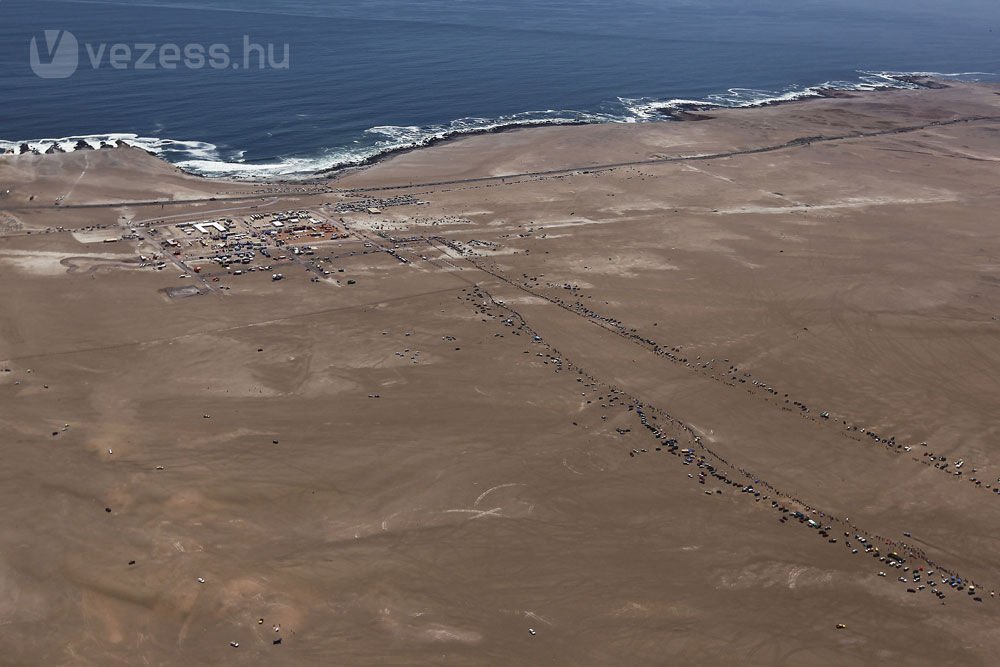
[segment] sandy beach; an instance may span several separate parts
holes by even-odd
[[[545,127],[474,136],[404,153],[344,175],[296,184],[199,179],[134,148],[0,157],[0,376],[0,419],[5,457],[0,488],[0,664],[316,665],[840,665],[873,660],[908,665],[992,665],[1000,645],[1000,449],[1000,226],[1000,86],[951,82],[946,87],[851,94],[752,109],[715,109],[698,121]]]

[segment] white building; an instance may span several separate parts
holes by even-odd
[[[195,223],[194,226],[199,232],[208,234],[213,230],[223,233],[227,231],[225,226],[219,222],[206,222],[202,223]]]

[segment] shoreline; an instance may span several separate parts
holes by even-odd
[[[234,202],[260,197],[284,198],[337,192],[350,195],[431,186],[553,178],[577,172],[593,173],[621,167],[635,168],[659,164],[709,161],[914,131],[965,122],[993,119],[992,105],[966,108],[965,100],[984,99],[1000,93],[1000,85],[985,83],[945,83],[919,76],[920,88],[884,88],[867,92],[819,91],[814,95],[750,107],[723,108],[711,113],[684,110],[685,118],[639,123],[587,123],[552,125],[523,124],[437,138],[426,145],[404,147],[372,158],[369,163],[300,179],[242,179],[214,178],[192,173],[154,153],[121,141],[104,149],[59,151],[0,159],[0,169],[8,170],[8,181],[15,191],[38,193],[30,184],[30,173],[59,169],[68,173],[126,174],[121,167],[164,176],[174,189],[173,194],[158,197],[136,196],[111,201],[84,196],[80,189],[29,199],[0,195],[9,212],[51,208],[97,209],[109,206],[195,205],[199,202]],[[816,132],[811,117],[857,110],[861,119],[899,105],[927,111],[907,117],[899,116],[891,128],[879,123],[839,128],[842,123],[822,124],[826,132]],[[743,130],[748,123],[765,130],[753,138]],[[603,149],[579,152],[574,145],[603,145]],[[133,181],[126,190],[134,190],[141,185]],[[702,140],[710,135],[717,139],[707,144]],[[793,102],[822,102],[799,106]],[[756,114],[737,113],[756,108]],[[437,151],[419,151],[433,146]],[[703,123],[710,115],[714,122]]]
[[[942,85],[933,82],[918,89],[889,89],[859,93],[816,96],[755,107],[757,114],[736,113],[747,107],[718,110],[711,122],[647,123],[587,123],[576,126],[540,126],[496,128],[488,132],[436,139],[433,151],[418,151],[432,146],[406,147],[371,162],[325,176],[291,180],[234,180],[193,174],[153,153],[121,142],[115,148],[28,155],[22,159],[0,160],[0,172],[7,172],[8,193],[0,195],[3,210],[10,213],[57,209],[99,210],[110,207],[196,206],[200,203],[236,204],[257,199],[271,201],[315,195],[365,196],[372,193],[455,185],[490,186],[495,183],[560,178],[574,173],[595,174],[619,168],[633,169],[670,164],[696,164],[867,139],[997,119],[992,99],[1000,93],[1000,85],[973,83]],[[90,188],[55,191],[33,185],[38,173],[52,174],[54,169],[80,179],[84,173],[122,180],[119,199],[85,194],[107,190],[96,182]],[[863,120],[901,106],[915,110],[907,116],[897,116],[892,126]],[[160,196],[148,197],[149,178],[158,179]],[[861,124],[843,125],[844,113],[852,114]],[[796,106],[791,103],[823,100],[822,104]],[[814,124],[823,116],[837,121]],[[136,171],[150,176],[136,180]],[[602,146],[580,151],[577,146]]]
[[[631,124],[624,121],[556,120],[529,120],[465,130],[458,130],[430,136],[416,143],[387,149],[368,156],[354,163],[325,167],[300,176],[246,177],[227,175],[213,176],[186,168],[141,145],[118,138],[113,141],[101,141],[98,147],[88,145],[85,139],[103,135],[83,135],[59,139],[33,141],[52,141],[47,150],[41,151],[28,147],[32,140],[17,142],[19,152],[0,153],[0,157],[28,154],[36,155],[73,153],[82,150],[106,150],[127,146],[142,151],[167,163],[188,175],[211,181],[239,184],[304,185],[335,179],[364,170],[391,158],[425,148],[441,145],[465,138],[506,133],[529,129],[618,124]],[[827,84],[807,87],[783,97],[766,98],[756,102],[730,106],[704,101],[691,101],[677,100],[661,103],[651,103],[648,118],[633,123],[692,122],[712,119],[710,112],[759,109],[825,99],[844,99],[875,92],[886,92],[922,89],[948,89],[953,83],[943,81],[930,74],[886,74],[884,79],[899,82],[898,86],[886,84],[864,87],[864,83],[857,83],[855,88],[840,88]],[[55,142],[73,142],[76,147],[66,151]]]
[[[901,75],[893,78],[914,88],[886,86],[860,90],[845,90],[829,87],[817,87],[803,90],[802,96],[786,99],[774,99],[746,105],[729,107],[698,102],[676,104],[673,108],[659,111],[660,117],[646,122],[652,123],[673,122],[698,122],[714,119],[705,112],[746,111],[833,99],[849,99],[876,93],[889,93],[908,90],[944,90],[953,86],[929,76]],[[610,122],[542,122],[538,123],[521,123],[430,138],[425,144],[411,146],[404,146],[371,156],[359,164],[324,169],[315,173],[320,178],[328,174],[332,181],[366,170],[391,158],[473,137],[528,130],[559,127],[596,126],[615,124]],[[301,180],[289,179],[278,181],[261,180],[260,182],[313,183],[313,176]],[[606,165],[595,165],[589,169],[600,169]],[[185,173],[201,176],[185,170]]]
[[[813,100],[828,99],[849,99],[865,93],[918,89],[937,90],[950,88],[952,85],[929,76],[911,75],[898,75],[889,78],[914,87],[910,88],[886,85],[873,87],[868,89],[844,89],[827,86],[810,87],[804,90],[802,95],[794,98],[765,100],[751,105],[728,107],[712,103],[693,102],[677,104],[668,109],[664,109],[661,113],[671,119],[681,121],[706,120],[712,117],[699,114],[706,112],[736,109],[748,109],[772,107]]]

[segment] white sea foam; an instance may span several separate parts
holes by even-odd
[[[904,77],[913,76],[972,81],[997,78],[997,74],[982,72],[943,73],[933,72],[888,72],[862,71],[854,81],[832,81],[813,86],[774,91],[735,87],[700,99],[617,98],[619,103],[605,112],[582,112],[567,110],[548,110],[522,113],[492,118],[462,118],[445,124],[426,126],[378,126],[370,128],[352,146],[321,150],[312,155],[281,156],[271,160],[246,161],[246,150],[222,151],[217,145],[201,141],[139,136],[135,134],[123,133],[12,141],[0,139],[0,152],[16,151],[25,143],[33,150],[44,152],[54,145],[71,152],[80,140],[94,148],[120,141],[167,159],[186,171],[210,177],[242,179],[293,179],[314,176],[319,172],[360,165],[389,153],[428,145],[450,137],[523,126],[572,124],[648,122],[665,119],[671,110],[755,107],[821,96],[823,90],[863,91],[887,88],[917,88]]]
[[[889,72],[862,71],[854,81],[831,81],[803,88],[791,88],[781,91],[777,91],[743,88],[731,88],[724,92],[711,94],[702,100],[679,99],[659,100],[651,98],[619,98],[622,104],[638,117],[646,120],[661,118],[670,112],[688,109],[743,108],[763,106],[822,96],[824,90],[863,91],[891,88],[905,89],[919,87],[903,78],[907,76],[972,80],[974,76],[995,77],[995,74],[983,73]]]
[[[159,155],[171,151],[207,160],[216,160],[220,158],[217,148],[214,144],[198,141],[150,137],[141,137],[132,133],[113,133],[102,135],[77,135],[61,138],[47,138],[18,141],[0,140],[0,151],[16,151],[22,144],[26,144],[33,150],[44,152],[53,146],[57,146],[67,152],[74,150],[77,145],[81,141],[95,149],[105,145],[115,145],[118,141]]]

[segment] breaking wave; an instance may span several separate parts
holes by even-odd
[[[980,72],[950,73],[926,72],[885,72],[860,72],[858,78],[852,81],[831,81],[803,88],[789,88],[782,91],[774,91],[744,88],[731,88],[722,93],[711,94],[701,100],[680,99],[660,100],[648,98],[620,98],[622,103],[638,118],[645,120],[656,120],[674,111],[719,108],[744,108],[765,106],[805,99],[828,96],[829,91],[856,92],[890,89],[913,89],[922,87],[912,79],[926,78],[967,81],[976,81],[998,76],[992,73]]]

